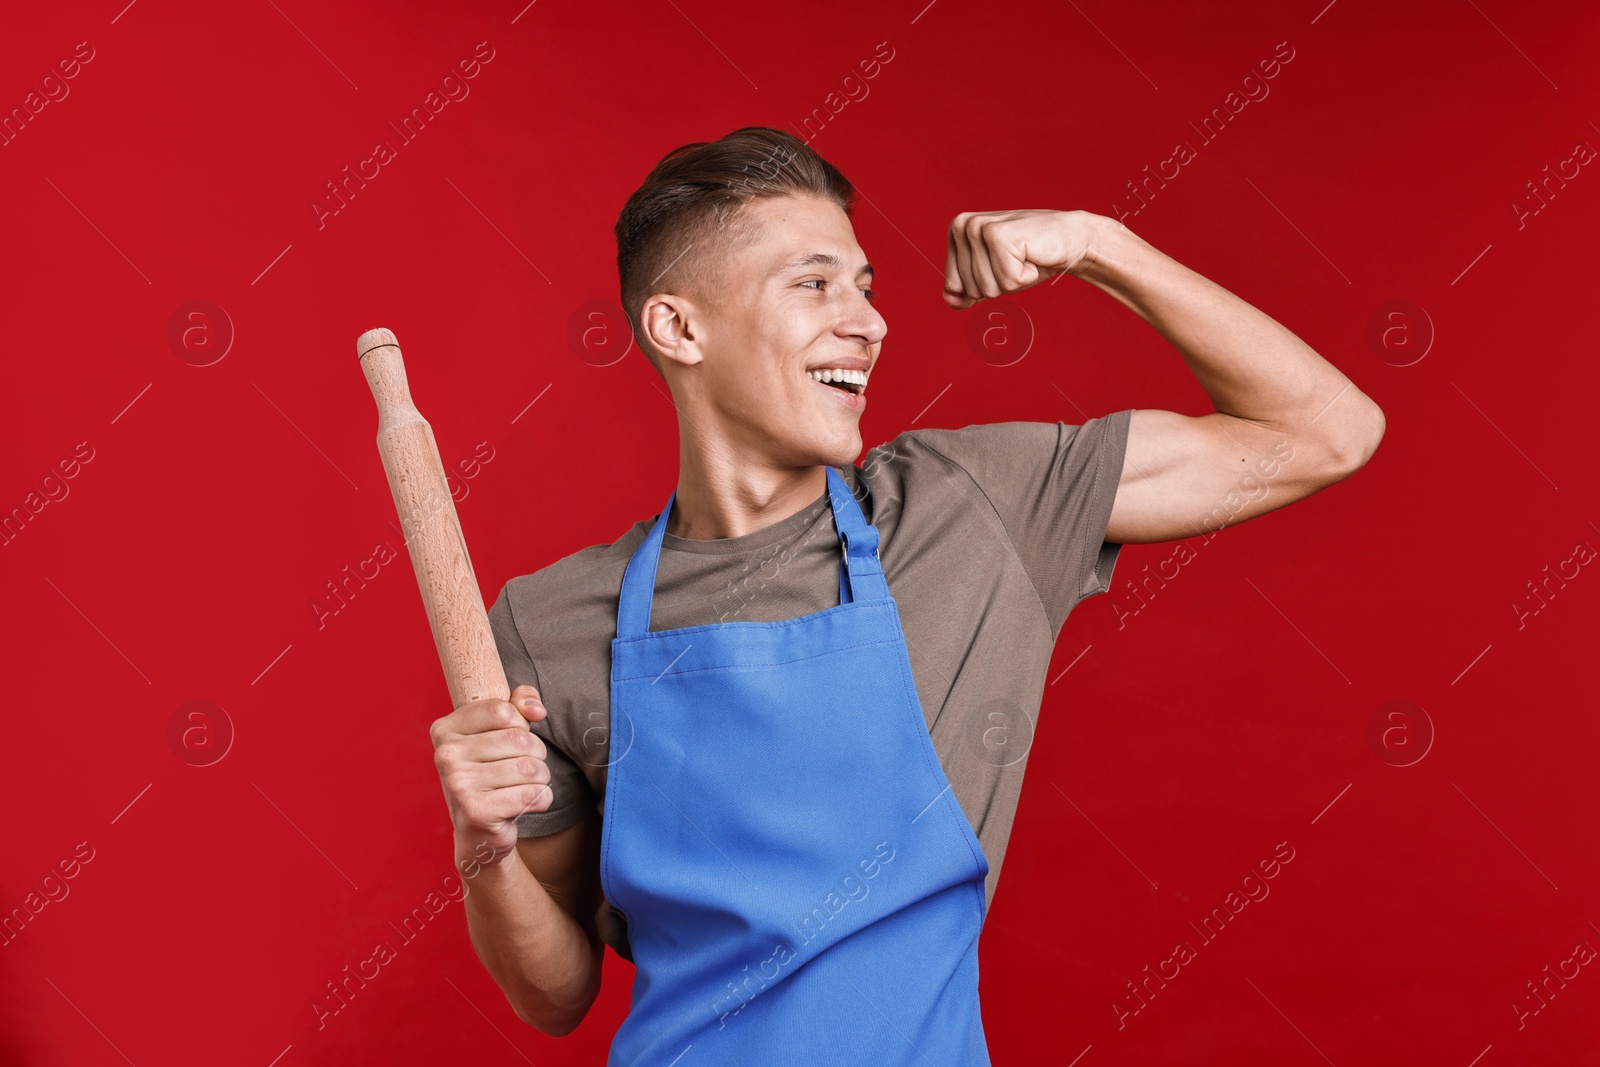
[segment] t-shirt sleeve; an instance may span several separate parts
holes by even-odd
[[[1009,422],[975,425],[956,430],[924,431],[917,436],[966,472],[996,512],[1044,607],[1054,633],[1058,633],[1072,608],[1085,598],[1108,591],[1121,544],[1103,541],[1121,476],[1132,408],[1071,425],[1063,422]]]
[[[521,638],[511,609],[507,588],[503,589],[488,614],[500,659],[510,688],[527,683],[538,690],[547,707],[547,718],[529,723],[530,730],[544,741],[553,797],[548,809],[542,812],[528,812],[516,817],[518,837],[538,837],[554,833],[576,823],[588,806],[593,805],[590,787],[579,767],[555,742],[551,731],[552,702],[540,684],[536,667]]]

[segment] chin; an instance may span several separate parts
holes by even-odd
[[[826,439],[804,439],[794,442],[792,447],[785,450],[791,458],[788,465],[797,468],[822,466],[844,467],[853,464],[861,452],[862,440],[858,432],[845,437],[831,435]]]
[[[863,441],[858,430],[851,433],[848,440],[836,440],[825,450],[822,462],[835,467],[845,467],[853,464],[862,451]]]

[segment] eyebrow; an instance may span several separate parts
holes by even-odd
[[[842,270],[843,264],[839,257],[830,253],[816,252],[795,259],[773,271],[772,276],[776,276],[813,265],[820,265]],[[870,263],[865,265],[857,273],[864,274],[870,279],[875,277],[874,269]]]

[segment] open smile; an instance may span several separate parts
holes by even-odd
[[[825,368],[806,372],[819,389],[826,391],[835,400],[857,411],[864,409],[866,401],[864,396],[868,375],[865,371],[829,369]]]

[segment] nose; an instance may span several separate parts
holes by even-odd
[[[881,343],[887,332],[887,324],[881,313],[874,307],[867,297],[858,291],[847,312],[836,327],[836,331],[842,335],[858,339],[869,347]]]

